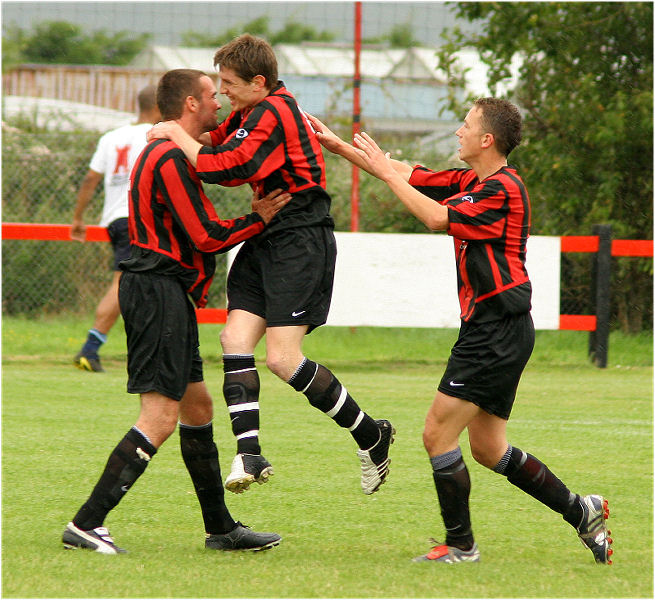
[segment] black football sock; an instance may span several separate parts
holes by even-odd
[[[344,387],[327,368],[308,359],[305,357],[288,382],[294,389],[305,394],[311,405],[325,413],[341,427],[349,430],[360,449],[367,450],[374,446],[379,440],[381,436],[380,430],[376,422],[368,415],[362,411]]]
[[[179,428],[181,453],[187,469],[191,477],[201,508],[206,533],[213,534],[219,534],[226,533],[234,529],[236,523],[232,518],[225,503],[224,494],[218,457],[218,451],[213,439],[213,428],[212,423],[199,427],[188,426],[180,423]]]
[[[224,375],[223,392],[230,414],[232,429],[237,441],[237,453],[262,454],[258,436],[259,430],[259,399],[260,382],[253,355],[245,355],[225,354],[223,357]]]
[[[81,353],[85,356],[90,356],[94,357],[97,356],[100,348],[107,340],[107,335],[101,333],[93,328],[88,331],[88,336],[86,341],[81,350]]]
[[[433,477],[439,500],[442,518],[446,529],[446,545],[464,550],[470,550],[474,544],[474,539],[471,526],[469,506],[469,498],[471,485],[468,470],[463,460],[460,447],[454,450],[430,458],[433,470]]]
[[[90,530],[102,525],[107,515],[120,501],[125,494],[144,471],[157,450],[144,435],[134,426],[125,436],[111,453],[104,470],[89,498],[82,506],[73,519],[73,523],[82,530]]]
[[[575,527],[579,524],[582,518],[582,509],[579,496],[573,493],[550,471],[546,465],[533,456],[509,445],[505,454],[493,470],[506,476],[509,482],[541,502],[556,512],[560,513],[566,521]]]

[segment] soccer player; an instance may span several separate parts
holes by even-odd
[[[267,41],[245,34],[217,50],[213,65],[219,65],[220,92],[229,98],[233,112],[203,140],[204,146],[173,122],[158,123],[148,135],[169,138],[182,148],[203,181],[229,186],[249,183],[264,193],[278,187],[293,194],[291,202],[276,216],[262,236],[246,242],[238,253],[227,279],[228,317],[221,335],[224,369],[224,392],[237,442],[237,454],[225,483],[227,489],[239,494],[255,482],[264,483],[273,472],[271,464],[262,456],[259,440],[259,399],[260,385],[253,352],[258,341],[266,334],[266,364],[272,372],[308,398],[310,404],[331,417],[338,425],[349,430],[359,448],[357,452],[362,467],[361,484],[364,494],[373,494],[385,480],[389,469],[388,451],[395,432],[389,420],[374,420],[362,410],[331,370],[305,357],[301,349],[304,336],[326,322],[332,293],[336,248],[322,150],[303,112],[278,77],[276,56]]]
[[[107,290],[97,306],[94,325],[88,332],[87,340],[74,359],[74,364],[81,369],[93,372],[103,372],[98,350],[106,342],[107,336],[120,314],[118,302],[119,263],[130,256],[130,246],[128,230],[128,192],[130,172],[137,158],[147,143],[146,133],[161,117],[156,102],[156,85],[151,85],[142,89],[137,96],[138,114],[136,123],[109,131],[100,138],[86,174],[79,189],[71,230],[71,239],[84,242],[86,238],[86,226],[82,218],[98,184],[104,179],[105,195],[100,225],[107,228],[113,251],[113,278]]]
[[[145,470],[161,445],[179,425],[181,453],[199,500],[205,527],[207,548],[222,550],[263,550],[279,544],[280,536],[274,533],[258,533],[233,520],[225,503],[217,449],[213,439],[213,404],[204,382],[194,305],[204,307],[215,267],[214,255],[260,233],[291,196],[275,190],[261,200],[256,193],[252,201],[253,212],[237,219],[221,220],[203,191],[201,182],[179,148],[169,141],[159,140],[146,145],[131,174],[129,225],[131,256],[120,265],[123,271],[119,286],[119,302],[125,325],[128,350],[128,392],[140,394],[141,410],[137,421],[114,449],[95,488],[64,531],[63,541],[66,548],[86,548],[105,554],[116,554],[125,551],[116,545],[103,524],[106,517]],[[211,79],[199,70],[180,69],[167,72],[161,79],[157,89],[157,102],[164,118],[176,120],[194,138],[216,127],[216,89]]]
[[[366,133],[355,136],[355,147],[339,139],[317,119],[310,117],[321,144],[384,181],[405,206],[432,231],[444,230],[454,238],[462,326],[427,417],[422,440],[429,457],[446,533],[445,543],[438,543],[426,554],[413,560],[447,563],[479,561],[480,553],[473,535],[469,513],[470,478],[459,445],[459,436],[466,427],[473,459],[505,477],[508,481],[563,516],[577,531],[582,543],[591,550],[597,563],[611,564],[611,538],[605,522],[609,514],[608,501],[600,495],[581,496],[570,491],[539,459],[508,443],[506,429],[520,377],[535,344],[531,314],[531,285],[525,265],[526,247],[530,225],[530,204],[526,187],[514,167],[508,165],[507,156],[520,143],[522,120],[517,107],[503,99],[485,98],[477,100],[455,134],[459,140],[459,158],[471,167],[435,172],[421,166],[411,167],[386,155]]]

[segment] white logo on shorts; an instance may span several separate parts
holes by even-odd
[[[452,379],[449,383],[450,386],[455,387],[463,386],[466,384],[462,383],[458,383],[453,380]]]
[[[306,310],[302,310],[297,312],[295,311],[291,313],[291,316],[295,318],[300,316],[306,313]]]

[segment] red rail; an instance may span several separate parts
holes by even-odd
[[[70,232],[72,226],[57,224],[12,223],[2,223],[2,240],[11,240],[71,241]],[[612,240],[612,256],[621,257],[653,257],[653,240]],[[561,252],[597,252],[599,245],[599,236],[561,236],[560,241]],[[596,315],[560,315],[559,329],[564,330],[596,331]],[[197,310],[198,323],[225,323],[227,315],[227,309],[206,308]],[[105,227],[87,225],[86,240],[95,242],[110,241]]]
[[[620,257],[653,257],[653,240],[612,240],[611,256]],[[561,252],[597,252],[599,248],[599,236],[564,236],[560,237]],[[560,315],[559,330],[596,331],[596,315]]]
[[[2,240],[9,240],[65,241],[71,241],[70,233],[71,225],[49,224],[15,223],[2,223]],[[215,323],[222,324],[226,323],[227,309],[203,308],[205,309],[196,309],[198,323]],[[86,233],[86,241],[99,242],[109,241],[109,237],[105,227],[95,226],[87,226]]]
[[[611,255],[617,257],[653,257],[653,240],[612,240]],[[561,252],[598,252],[599,240],[598,236],[563,236],[560,238],[561,248]]]

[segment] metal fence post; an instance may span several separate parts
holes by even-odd
[[[609,341],[609,332],[611,284],[611,256],[612,234],[611,225],[595,225],[592,230],[593,235],[597,235],[599,239],[598,251],[592,257],[591,289],[592,293],[592,304],[595,308],[596,320],[596,329],[589,334],[589,357],[598,368],[606,368],[608,359]]]

